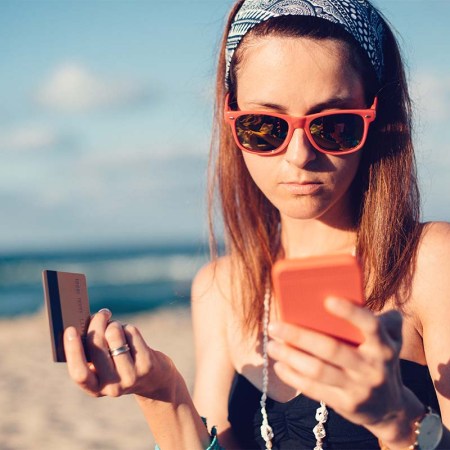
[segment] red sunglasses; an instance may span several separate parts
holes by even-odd
[[[353,109],[335,110],[299,117],[293,117],[288,115],[258,111],[231,111],[229,105],[229,93],[225,101],[225,120],[230,124],[235,141],[238,147],[244,151],[261,155],[273,155],[283,152],[289,144],[295,129],[304,129],[306,136],[313,147],[320,152],[332,155],[341,155],[353,153],[361,149],[366,140],[370,123],[376,119],[377,97],[375,97],[373,104],[369,109]]]

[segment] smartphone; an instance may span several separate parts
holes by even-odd
[[[88,295],[87,290],[86,278],[84,274],[55,271],[53,270],[44,270],[42,273],[44,295],[49,321],[53,358],[54,362],[66,362],[63,341],[63,334],[65,329],[70,326],[74,326],[80,334],[84,345],[86,338],[90,317],[90,312]],[[89,358],[85,346],[85,352],[88,362]]]
[[[324,333],[342,340],[353,345],[360,345],[364,339],[359,329],[344,319],[334,316],[325,309],[324,300],[329,296],[334,296],[346,298],[360,305],[364,304],[362,273],[358,260],[353,255],[332,255],[297,259],[285,259],[277,261],[272,268],[272,278],[277,309],[281,320]]]

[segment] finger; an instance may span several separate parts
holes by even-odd
[[[155,392],[164,389],[170,375],[177,372],[172,360],[162,353],[149,347],[146,343],[138,329],[131,325],[125,325],[124,330],[126,335],[134,356],[137,377],[147,380],[151,380],[150,382],[146,381],[140,384],[136,393],[146,396],[153,396]]]
[[[131,355],[135,362],[135,366],[138,374],[148,373],[152,365],[151,361],[150,350],[139,330],[135,326],[127,324],[123,328],[128,343],[129,343]]]
[[[386,319],[382,319],[366,308],[354,304],[347,300],[333,297],[326,299],[325,304],[326,308],[332,313],[348,321],[360,329],[365,339],[361,347],[362,351],[368,356],[379,363],[384,364],[384,361],[393,361],[399,353],[401,346],[401,316],[396,312],[386,314]],[[389,327],[389,333],[385,327],[385,322]],[[393,337],[399,338],[400,340],[393,341]],[[394,327],[399,329],[394,331]]]
[[[133,386],[136,380],[134,361],[130,352],[130,350],[114,356],[111,354],[111,359],[116,369],[118,376],[121,388],[125,390]],[[129,345],[122,326],[119,322],[115,321],[109,323],[105,331],[105,338],[110,351],[124,347]]]
[[[146,343],[139,330],[134,325],[127,325],[123,328],[130,347],[132,355],[135,361],[135,366],[138,382],[133,392],[148,397],[153,397],[155,392],[158,392],[167,382],[169,377],[174,371],[174,367],[172,361],[163,354],[150,348]]]
[[[301,375],[308,377],[330,386],[343,387],[348,383],[348,378],[341,369],[331,365],[320,359],[293,348],[287,345],[274,341],[270,341],[268,347],[268,353],[270,357],[288,366]]]
[[[324,401],[332,407],[335,405],[339,405],[339,401],[341,397],[339,389],[335,387],[325,385],[306,376],[301,375],[286,364],[277,361],[274,365],[274,370],[280,379],[287,384],[295,388],[297,391],[310,398],[317,401]]]
[[[108,346],[110,352],[113,352],[114,350],[121,349],[124,347],[129,347],[123,328],[121,323],[117,321],[111,321],[107,326],[105,333],[105,339]],[[132,363],[133,361],[129,350],[114,356],[112,356],[114,362],[125,361]]]
[[[381,323],[389,338],[395,343],[401,346],[402,340],[402,326],[403,320],[401,314],[395,310],[385,312],[378,317]]]
[[[106,325],[111,318],[112,316],[112,312],[107,308],[102,308],[96,313],[92,316],[90,321],[90,325],[94,325],[97,326],[101,323],[105,324]]]
[[[114,364],[110,356],[108,344],[105,337],[105,332],[112,313],[106,309],[102,309],[92,317],[89,326],[86,339],[86,344],[89,354],[97,372],[102,384],[106,384],[117,381],[117,375]]]
[[[85,354],[81,339],[75,327],[68,327],[64,333],[64,349],[66,357],[68,371],[71,378],[82,388],[91,394],[91,395],[98,396],[100,391],[98,379],[94,371],[90,369],[86,360]]]
[[[359,369],[362,362],[362,358],[358,351],[354,347],[325,334],[294,325],[279,322],[277,323],[271,323],[269,327],[269,333],[274,339],[279,339],[292,346],[317,357],[337,367],[347,370],[355,370]]]
[[[332,313],[347,320],[355,326],[359,328],[368,339],[379,340],[385,342],[389,339],[396,341],[401,340],[402,334],[402,316],[398,311],[392,310],[377,317],[368,309],[355,304],[347,300],[333,297],[331,297],[325,300],[325,307]]]
[[[332,297],[330,297],[325,300],[325,308],[331,313],[346,320],[356,327],[360,329],[365,338],[365,341],[379,343],[382,339],[380,324],[378,318],[367,308],[357,305],[347,299]]]

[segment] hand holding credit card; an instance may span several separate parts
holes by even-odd
[[[84,274],[44,270],[42,274],[44,291],[44,296],[49,320],[50,332],[53,354],[53,360],[56,362],[66,362],[63,343],[63,334],[65,329],[70,326],[75,326],[84,343],[86,336],[90,318],[90,311],[87,291],[86,278]],[[85,356],[89,362],[88,355]]]

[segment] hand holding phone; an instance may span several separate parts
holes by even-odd
[[[296,259],[286,259],[277,261],[274,265],[272,271],[272,277],[276,301],[280,317],[283,321],[298,325],[330,335],[357,346],[364,341],[363,335],[359,329],[347,321],[334,315],[327,311],[324,305],[324,300],[328,297],[332,296],[344,298],[360,305],[364,305],[364,298],[361,268],[356,258],[350,255],[331,255],[325,256]]]
[[[70,326],[75,326],[84,343],[90,319],[90,311],[87,291],[86,278],[84,274],[63,272],[48,270],[44,270],[42,274],[44,291],[44,296],[48,314],[53,355],[54,362],[66,362],[63,341],[63,334],[65,329]],[[88,361],[89,361],[87,353],[86,355]]]

